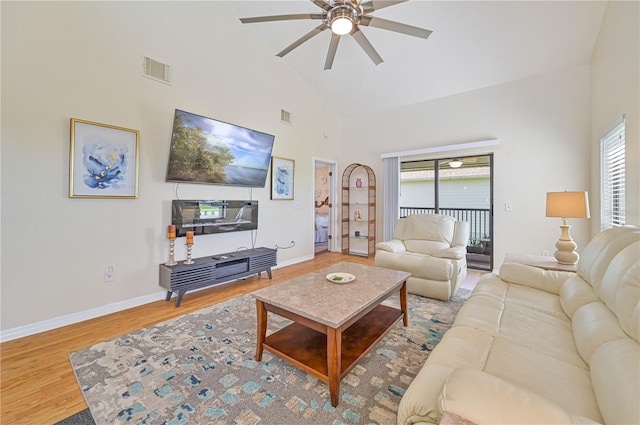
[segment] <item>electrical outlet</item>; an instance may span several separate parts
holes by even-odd
[[[109,265],[105,267],[104,276],[104,281],[106,282],[110,282],[115,280],[116,278],[115,268],[113,265]]]
[[[550,255],[550,252],[546,250],[542,250],[542,256],[547,257],[551,256]]]

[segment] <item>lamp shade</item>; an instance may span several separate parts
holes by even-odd
[[[549,217],[572,218],[589,218],[590,216],[588,197],[588,193],[586,191],[582,192],[566,192],[548,192],[546,199],[546,216]]]

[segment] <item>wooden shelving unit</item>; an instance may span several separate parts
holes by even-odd
[[[374,255],[375,251],[376,235],[376,181],[374,172],[369,166],[355,163],[348,166],[343,173],[342,184],[342,253],[366,256]]]

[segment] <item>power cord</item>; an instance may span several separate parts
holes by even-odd
[[[275,248],[276,250],[281,249],[289,249],[295,246],[296,245],[295,241],[292,240],[289,245],[284,247],[280,247],[276,244],[275,243]]]

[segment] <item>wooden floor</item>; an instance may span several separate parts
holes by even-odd
[[[119,336],[253,291],[341,261],[348,261],[372,265],[374,259],[328,252],[317,256],[312,260],[274,270],[272,281],[263,273],[261,278],[254,276],[237,282],[186,294],[180,307],[176,308],[174,298],[171,302],[159,301],[46,332],[10,341],[0,344],[0,367],[1,371],[0,392],[0,424],[30,424],[47,425],[55,423],[87,408],[69,362],[69,353]],[[482,272],[470,271],[462,287],[472,288]]]

